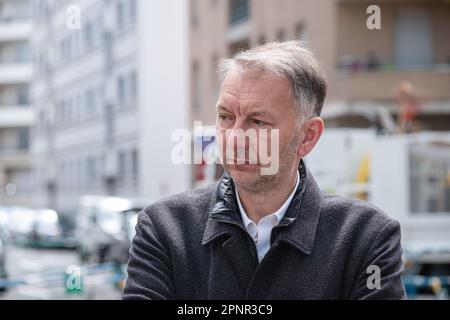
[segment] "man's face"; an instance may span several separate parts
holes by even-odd
[[[217,105],[217,111],[216,126],[220,149],[220,155],[224,168],[229,172],[237,186],[250,192],[266,191],[277,187],[284,177],[296,169],[299,159],[296,153],[300,138],[300,133],[297,124],[297,114],[294,107],[291,86],[287,79],[264,75],[256,76],[242,72],[235,68],[230,71],[222,86]],[[276,173],[269,175],[261,174],[261,168],[271,166],[265,161],[261,161],[261,145],[266,144],[267,153],[272,161],[279,161]],[[238,137],[241,132],[257,132],[257,140],[245,138],[245,144],[238,144]],[[252,161],[250,155],[253,150],[257,156],[257,161]],[[227,148],[233,150],[232,156],[226,154]],[[272,135],[273,131],[278,131],[278,135]],[[264,137],[263,132],[267,133]]]

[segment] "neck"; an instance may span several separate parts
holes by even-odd
[[[294,171],[289,174],[286,179],[275,188],[270,191],[258,193],[249,192],[236,186],[242,206],[250,219],[257,224],[262,218],[277,211],[289,197],[295,187],[297,180],[297,174],[298,166]]]

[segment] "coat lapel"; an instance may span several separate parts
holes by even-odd
[[[208,217],[203,237],[202,244],[206,245],[214,241],[220,241],[223,250],[238,277],[244,291],[246,291],[254,273],[258,266],[258,260],[253,248],[253,241],[247,232],[242,222],[237,203],[234,188],[234,184],[229,174],[225,172],[217,186],[216,201]],[[311,254],[320,213],[321,192],[311,173],[305,166],[302,159],[299,166],[300,174],[300,183],[292,201],[282,221],[273,229],[271,242],[284,242],[294,247],[304,254]]]
[[[225,173],[218,185],[216,196],[216,202],[209,215],[203,238],[202,244],[205,245],[213,241],[220,241],[221,245],[226,257],[229,261],[238,278],[244,292],[245,292],[253,273],[257,266],[257,258],[252,247],[253,241],[247,232],[241,220],[234,190],[234,185],[228,173]]]
[[[272,232],[272,242],[284,242],[292,246],[300,251],[304,254],[311,255],[320,215],[320,205],[322,198],[322,192],[316,182],[310,171],[304,165],[300,168],[301,184],[284,217],[278,226],[275,227]]]

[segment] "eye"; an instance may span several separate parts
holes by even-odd
[[[267,123],[263,121],[257,119],[253,119],[252,121],[255,125],[259,126],[263,126],[268,124]]]
[[[222,114],[220,114],[219,113],[218,118],[223,121],[229,120],[233,120],[231,116],[226,115]]]

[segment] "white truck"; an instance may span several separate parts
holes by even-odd
[[[392,130],[385,130],[383,135],[375,129],[340,128],[327,128],[313,151],[304,159],[322,189],[328,192],[361,199],[373,203],[401,224],[404,258],[407,274],[415,275],[414,282],[421,276],[425,277],[419,283],[415,283],[416,287],[431,285],[438,288],[437,282],[448,285],[450,276],[450,132],[421,132],[410,134],[394,134]],[[195,185],[215,181],[219,175],[217,174],[218,166],[203,164],[196,169],[201,171],[201,181],[195,181]],[[205,130],[206,141],[214,141],[215,129],[211,127]],[[215,154],[206,150],[213,147],[214,143],[203,144],[205,154]],[[432,277],[437,275],[445,277],[438,281]]]
[[[405,264],[408,276],[413,274],[416,278],[405,278],[405,284],[420,287],[431,286],[435,292],[443,288],[448,290],[450,271],[450,132],[421,132],[410,134],[399,134],[377,135],[376,130],[360,129],[331,128],[325,131],[317,146],[305,160],[321,187],[329,192],[367,200],[380,208],[393,218],[400,221]],[[410,279],[414,283],[407,283]]]

